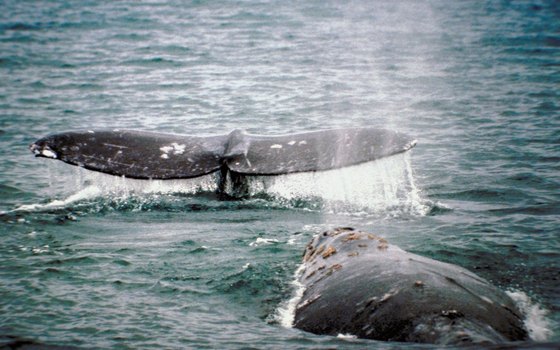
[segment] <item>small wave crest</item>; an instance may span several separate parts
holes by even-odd
[[[76,202],[85,200],[95,198],[101,195],[101,192],[99,188],[94,186],[89,186],[72,195],[64,199],[60,200],[57,199],[47,203],[39,203],[22,205],[15,209],[14,212],[23,211],[41,211],[53,209],[64,208]]]
[[[286,328],[292,328],[294,321],[295,317],[295,313],[297,305],[303,296],[305,290],[305,286],[299,281],[302,274],[305,269],[305,265],[301,264],[297,270],[295,271],[293,279],[291,283],[293,292],[291,298],[282,303],[276,310],[275,314],[272,316],[272,320],[278,323],[282,326]]]

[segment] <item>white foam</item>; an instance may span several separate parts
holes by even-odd
[[[93,186],[89,186],[84,188],[78,192],[62,200],[54,200],[48,203],[44,204],[35,204],[23,205],[15,209],[14,211],[34,211],[61,208],[65,207],[75,202],[87,199],[98,197],[101,193],[98,187]]]
[[[531,300],[531,299],[526,293],[519,291],[507,291],[506,293],[512,298],[524,316],[524,323],[529,333],[530,338],[535,341],[547,341],[553,334],[551,321],[547,318],[548,311],[538,304]]]
[[[280,305],[276,311],[274,318],[281,326],[292,329],[295,317],[295,312],[297,305],[300,301],[303,296],[304,290],[305,292],[305,287],[299,280],[305,269],[305,265],[301,264],[294,274],[294,278],[291,284],[293,287],[293,293],[291,298]]]
[[[268,245],[279,242],[279,240],[270,238],[266,238],[258,237],[257,239],[249,244],[249,246],[255,247],[256,246],[264,245]]]
[[[37,254],[48,253],[49,251],[49,245],[45,245],[41,247],[35,247],[31,249],[31,250],[33,254]]]

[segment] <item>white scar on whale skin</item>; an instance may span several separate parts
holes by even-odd
[[[270,148],[273,149],[281,149],[283,146],[279,144],[273,144],[275,145],[271,145]]]
[[[31,150],[36,156],[40,155],[44,157],[55,159],[59,158],[58,157],[57,153],[54,151],[48,146],[46,146],[40,147],[34,144],[30,147]]]
[[[57,154],[53,151],[49,149],[44,149],[40,151],[40,154],[45,157],[56,159],[57,158]]]
[[[179,144],[175,142],[168,146],[166,146],[160,147],[160,149],[163,153],[160,157],[164,159],[168,159],[169,155],[168,154],[172,151],[173,156],[174,155],[179,155],[184,153],[186,148],[186,144]]]

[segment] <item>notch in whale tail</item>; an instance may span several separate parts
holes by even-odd
[[[57,159],[70,164],[113,175],[139,179],[181,179],[198,177],[221,170],[222,175],[228,172],[243,176],[265,176],[335,169],[362,163],[404,152],[414,147],[416,141],[404,134],[383,129],[365,128],[349,128],[317,131],[287,135],[273,136],[250,135],[238,130],[226,135],[208,136],[190,136],[128,130],[75,131],[49,135],[30,145],[31,151],[37,156]]]

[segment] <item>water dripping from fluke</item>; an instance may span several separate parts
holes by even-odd
[[[63,199],[57,199],[45,204],[30,204],[16,209],[26,211],[41,210],[72,205],[78,202],[100,197],[121,200],[131,197],[149,197],[151,202],[157,195],[194,197],[217,193],[217,199],[249,202],[264,199],[270,206],[356,215],[385,213],[391,216],[411,215],[422,216],[430,213],[430,204],[422,198],[414,180],[409,151],[417,142],[403,134],[382,129],[366,128],[351,128],[319,131],[291,135],[269,136],[250,135],[238,130],[226,135],[207,137],[153,133],[125,130],[71,132],[48,136],[32,144],[31,149],[36,156],[57,159],[79,167],[78,176],[71,176],[66,183],[74,183],[75,191]],[[56,157],[45,156],[45,150],[55,153]]]

